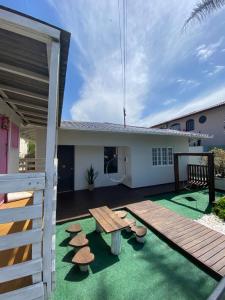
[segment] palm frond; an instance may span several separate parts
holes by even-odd
[[[200,22],[208,15],[212,12],[223,7],[225,4],[225,0],[201,0],[203,1],[199,2],[193,10],[189,18],[185,21],[184,26],[184,28],[193,20],[195,19]]]

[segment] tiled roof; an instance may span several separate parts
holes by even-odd
[[[66,121],[62,121],[61,124],[60,128],[62,129],[79,131],[98,132],[105,132],[118,133],[133,134],[156,135],[180,136],[184,136],[196,138],[210,138],[210,136],[206,134],[197,133],[180,131],[168,129],[149,128],[145,127],[129,126],[128,124],[125,128],[123,125],[119,124],[108,123],[92,122],[86,122]]]

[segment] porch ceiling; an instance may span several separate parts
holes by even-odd
[[[49,68],[48,64],[50,57],[50,50],[45,40],[37,39],[28,33],[22,34],[9,30],[7,26],[2,22],[0,22],[0,101],[4,102],[8,105],[20,116],[23,121],[24,125],[47,126],[48,108],[49,78]],[[59,105],[58,118],[60,122],[64,90],[68,53],[70,37],[69,33],[62,30],[51,25],[25,15],[0,6],[0,11],[12,12],[22,17],[30,18],[36,24],[40,23],[48,26],[54,30],[57,29],[59,33],[61,50],[60,53],[59,88]]]
[[[0,49],[0,94],[2,101],[6,102],[21,117],[25,124],[44,125],[47,123],[48,100],[48,72],[47,49],[46,44],[36,40],[0,28],[0,38],[1,42]]]

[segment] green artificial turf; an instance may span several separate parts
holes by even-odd
[[[81,273],[78,268],[71,263],[72,258],[74,254],[73,250],[68,244],[69,239],[65,229],[71,222],[65,223],[61,225],[57,225],[56,232],[56,287],[52,299],[57,300],[125,300],[154,299],[152,300],[179,299],[198,300],[207,298],[217,284],[217,281],[203,271],[192,262],[171,247],[152,232],[148,230],[146,241],[144,245],[137,243],[132,235],[122,231],[122,251],[118,258],[110,253],[110,235],[103,234],[99,234],[94,231],[95,227],[95,221],[91,218],[87,218],[79,221],[89,240],[91,250],[95,255],[95,260],[91,265],[89,273]]]
[[[197,219],[201,217],[205,214],[211,213],[213,207],[209,203],[208,189],[203,190],[189,191],[178,192],[180,194],[172,193],[161,194],[157,196],[148,196],[144,198],[149,199],[178,213],[192,219]],[[216,192],[216,199],[221,198],[224,194]]]

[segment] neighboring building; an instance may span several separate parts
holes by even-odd
[[[85,178],[87,169],[92,165],[98,173],[96,181],[96,187],[115,185],[121,182],[131,188],[135,188],[170,183],[174,182],[173,155],[174,152],[188,152],[188,142],[189,138],[207,138],[206,135],[170,130],[151,129],[147,128],[128,126],[106,123],[95,123],[83,122],[63,121],[61,125],[58,138],[58,174],[58,191],[81,190],[87,188],[87,183]],[[36,139],[40,142],[36,150],[37,158],[45,157],[45,149],[44,145],[41,141],[45,139],[45,133],[43,129],[39,129],[36,133]],[[186,179],[186,170],[187,160],[183,159],[180,166],[181,180]],[[106,172],[107,162],[112,159],[112,163],[109,166],[111,170]]]
[[[225,147],[225,128],[224,130],[225,122],[225,101],[218,104],[199,111],[195,111],[189,114],[184,115],[178,118],[170,119],[167,121],[160,123],[156,125],[152,126],[152,128],[160,128],[166,129],[166,128],[183,131],[187,131],[199,133],[206,133],[210,135],[214,135],[212,139],[205,140],[201,140],[191,139],[190,144],[193,145],[203,145],[205,150],[212,147]]]

